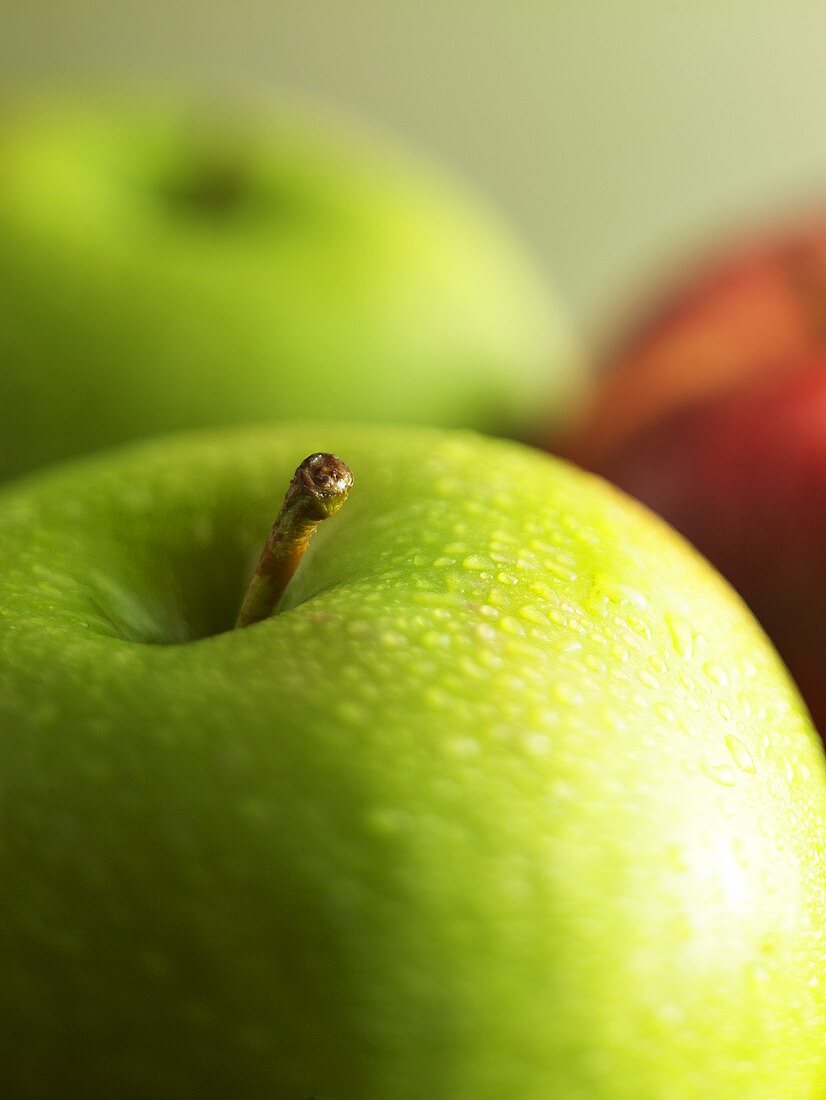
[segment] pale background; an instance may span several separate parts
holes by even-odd
[[[328,98],[355,110],[464,173],[505,211],[537,251],[587,334],[594,334],[662,267],[730,225],[811,196],[826,195],[826,3],[752,0],[646,0],[515,0],[483,3],[443,0],[295,0],[288,2],[257,0],[136,0],[0,0],[0,84],[13,89],[49,81],[150,78],[262,90],[281,87]]]

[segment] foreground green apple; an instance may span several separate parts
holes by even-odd
[[[820,745],[780,662],[736,596],[675,534],[606,485],[537,452],[467,434],[305,426],[208,434],[148,444],[24,482],[0,496],[0,772],[3,782],[0,1041],[5,1096],[248,1096],[296,1100],[728,1100],[810,1100],[824,1091],[824,825],[826,778]],[[297,460],[320,447],[345,456],[356,476],[348,504],[320,529],[273,618],[231,631],[247,579]]]
[[[561,413],[576,383],[577,366],[553,299],[538,272],[490,211],[455,183],[346,127],[294,109],[248,115],[159,101],[138,106],[69,104],[18,110],[0,129],[0,478],[52,460],[165,429],[312,415],[486,428],[497,434],[530,434],[544,402]]]

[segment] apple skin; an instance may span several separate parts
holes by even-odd
[[[22,481],[0,494],[0,771],[3,778],[0,1065],[5,1095],[248,1096],[350,1100],[548,1100],[811,1099],[825,1084],[826,769],[820,744],[782,664],[738,596],[664,523],[604,483],[537,451],[467,433],[308,425],[204,433],[144,444]],[[247,578],[297,461],[319,448],[341,454],[357,479],[344,511],[321,527],[275,618],[229,632]]]
[[[8,109],[0,139],[0,478],[52,461],[164,430],[306,416],[475,427],[506,435],[531,435],[544,401],[562,414],[577,388],[581,367],[556,302],[542,275],[491,209],[455,181],[352,125],[304,107],[223,106],[148,94],[144,99],[46,99]]]

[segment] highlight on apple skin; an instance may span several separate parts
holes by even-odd
[[[0,129],[0,477],[158,431],[278,418],[333,417],[340,420],[400,422],[476,427],[504,435],[531,435],[543,403],[564,414],[583,370],[561,310],[542,272],[494,210],[454,179],[349,121],[304,104],[225,103],[144,93],[132,97],[56,96],[6,107]]]
[[[782,664],[739,599],[700,556],[655,517],[604,483],[537,451],[467,433],[314,425],[197,434],[144,444],[27,479],[0,493],[0,758],[5,826],[0,851],[0,1071],[6,1095],[334,1097],[338,1100],[545,1100],[549,1097],[810,1100],[824,1084],[826,1007],[824,923],[826,769],[821,746]],[[356,479],[345,508],[320,526],[274,617],[232,630],[243,592],[298,460],[321,451],[342,457]]]
[[[734,584],[768,632],[795,676],[819,728],[826,734],[826,398],[826,216],[819,215],[724,254],[716,263],[688,278],[607,358],[593,397],[560,450],[584,467],[600,473],[660,513],[695,544]]]

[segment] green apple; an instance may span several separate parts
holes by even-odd
[[[545,404],[561,413],[576,388],[579,367],[554,299],[543,277],[491,210],[452,180],[349,125],[294,106],[243,111],[158,99],[138,103],[79,101],[18,107],[0,128],[0,478],[60,458],[162,430],[308,415],[482,428],[501,434],[530,435]]]
[[[0,1072],[6,1096],[265,1097],[280,1100],[729,1100],[811,1100],[825,1089],[826,773],[820,743],[781,663],[745,607],[710,567],[662,523],[600,481],[526,447],[456,431],[308,426],[206,432],[141,445],[22,481],[0,495],[0,757],[3,827],[0,849]],[[232,630],[247,581],[294,466],[318,448],[340,454],[356,475],[347,505],[321,526],[272,618]]]

